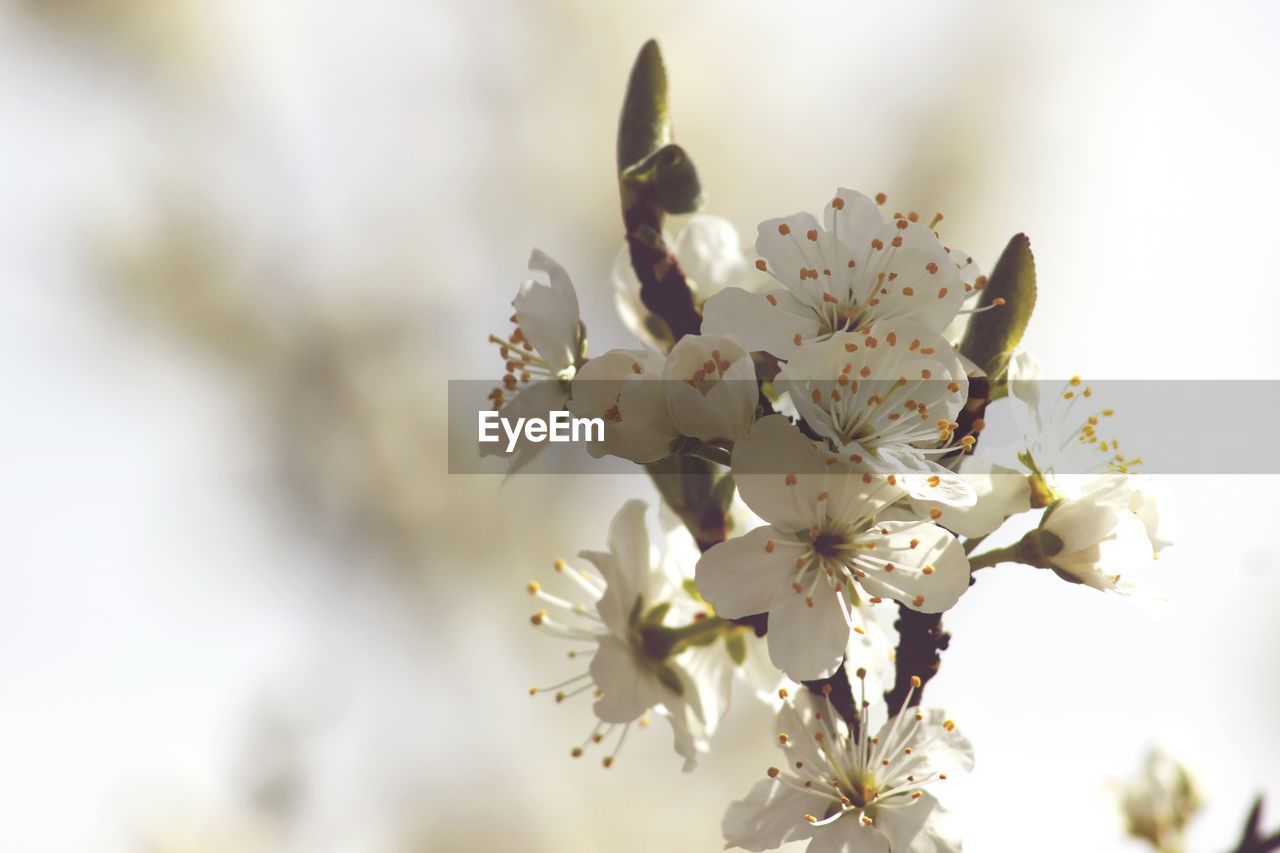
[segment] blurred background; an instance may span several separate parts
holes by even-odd
[[[495,378],[501,364],[486,334],[503,331],[531,246],[544,248],[574,274],[594,352],[633,343],[613,313],[608,271],[621,240],[612,157],[616,116],[630,63],[644,38],[659,37],[671,72],[677,137],[697,161],[713,212],[731,218],[749,240],[759,219],[821,206],[837,185],[889,193],[891,206],[946,213],[942,234],[989,266],[1012,233],[1028,232],[1038,259],[1041,298],[1026,341],[1052,377],[1280,379],[1277,284],[1280,10],[1272,3],[646,3],[376,0],[8,0],[0,5],[0,337],[3,590],[0,594],[0,849],[19,851],[699,851],[720,849],[719,816],[773,761],[766,711],[740,694],[710,759],[682,776],[664,724],[633,737],[612,770],[567,755],[590,727],[589,705],[528,698],[527,688],[564,672],[563,649],[531,638],[524,584],[560,557],[603,545],[607,521],[626,497],[656,497],[644,477],[448,476],[444,433],[446,380]],[[1162,743],[1196,772],[1208,806],[1191,831],[1194,850],[1227,851],[1255,794],[1269,792],[1280,825],[1280,708],[1276,478],[1169,478],[1181,522],[1178,548],[1163,554],[1153,583],[1169,603],[1153,613],[1031,571],[996,570],[946,620],[955,637],[929,695],[958,719],[977,747],[977,771],[947,792],[971,851],[1143,850],[1124,839],[1109,786],[1136,771],[1148,746]],[[1221,453],[1274,453],[1270,423]],[[1171,431],[1234,414],[1182,410],[1169,414]]]

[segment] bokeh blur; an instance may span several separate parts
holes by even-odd
[[[8,0],[0,5],[0,374],[3,391],[3,591],[0,595],[0,849],[16,851],[703,851],[720,849],[719,815],[771,762],[767,711],[741,694],[704,765],[683,776],[663,726],[633,737],[612,770],[567,755],[590,727],[588,705],[528,698],[527,687],[563,671],[562,650],[531,638],[524,584],[560,557],[603,545],[607,520],[626,497],[657,498],[644,477],[448,476],[444,429],[446,380],[493,378],[501,366],[486,334],[502,331],[531,246],[544,248],[574,274],[595,352],[632,343],[612,308],[608,271],[621,239],[613,165],[614,126],[629,65],[643,40],[656,35],[668,58],[678,139],[696,158],[713,212],[732,218],[749,240],[759,219],[820,206],[838,184],[887,194],[904,207],[944,211],[943,234],[989,267],[1010,234],[1030,233],[1040,273],[1040,301],[1026,341],[1052,377],[1280,379],[1280,271],[1271,252],[1280,223],[1280,118],[1273,107],[1280,66],[1280,9],[1271,3],[817,3],[369,0]],[[946,620],[955,637],[929,693],[961,722],[977,747],[977,772],[948,793],[971,851],[1131,850],[1110,791],[1158,743],[1193,769],[1206,804],[1190,835],[1194,850],[1228,850],[1256,793],[1270,792],[1280,817],[1280,702],[1275,478],[1170,478],[1180,516],[1179,545],[1159,560],[1155,612],[1029,571],[993,573]],[[1168,429],[1194,432],[1200,419],[1241,417],[1240,442],[1221,453],[1274,454],[1274,428],[1231,413],[1170,409]]]

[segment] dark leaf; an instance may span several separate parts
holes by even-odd
[[[629,167],[640,162],[671,141],[672,135],[667,99],[668,86],[665,68],[657,41],[650,39],[641,49],[631,71],[619,124],[617,147],[617,166],[620,175]]]
[[[1010,240],[991,273],[979,300],[978,309],[994,305],[993,309],[973,315],[960,348],[961,352],[985,371],[991,382],[993,399],[999,396],[1004,385],[1003,379],[1011,354],[1022,338],[1034,308],[1037,292],[1034,259],[1028,238],[1023,234],[1017,234]],[[996,306],[997,298],[1005,301]]]

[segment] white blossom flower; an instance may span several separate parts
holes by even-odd
[[[666,240],[697,300],[705,300],[731,284],[755,291],[771,280],[752,264],[743,249],[737,230],[726,218],[705,214],[698,214],[690,217],[674,241]],[[662,322],[651,316],[641,300],[641,284],[632,266],[629,248],[624,243],[615,259],[612,270],[616,309],[627,327],[643,341],[657,348],[669,340],[669,333]]]
[[[912,707],[909,700],[920,680],[914,678],[905,705],[872,736],[868,727],[870,713],[864,695],[854,731],[834,709],[829,698],[799,690],[778,714],[775,735],[787,759],[782,767],[773,767],[745,798],[731,803],[721,824],[726,846],[761,852],[776,849],[785,843],[808,840],[807,853],[940,853],[960,850],[959,845],[931,828],[942,808],[930,790],[955,772],[973,769],[973,747],[941,710]]]
[[[733,440],[748,431],[754,418],[759,394],[754,365],[749,353],[732,338],[706,335],[684,335],[667,356],[663,375],[670,418],[682,434],[706,441],[717,439]]]
[[[613,752],[603,760],[606,767],[612,764],[633,722],[645,723],[649,710],[668,718],[673,728],[676,751],[684,758],[686,772],[695,766],[697,754],[709,750],[709,739],[727,709],[733,664],[715,640],[720,632],[703,630],[703,624],[712,629],[705,608],[685,591],[687,579],[683,568],[693,560],[673,547],[660,557],[654,555],[645,521],[647,504],[635,499],[625,504],[610,524],[607,552],[584,551],[579,555],[595,568],[595,573],[556,560],[555,568],[571,591],[566,598],[549,593],[532,581],[527,590],[547,606],[530,617],[533,624],[543,631],[587,646],[568,653],[571,658],[591,653],[589,669],[558,684],[531,689],[531,693],[554,690],[558,702],[594,688],[594,710],[600,721],[590,735],[572,754],[578,758],[587,746],[607,739],[618,726],[623,727]],[[699,645],[696,640],[706,635],[709,641]]]
[[[1147,555],[1156,554],[1172,543],[1172,510],[1168,498],[1151,478],[1136,478],[1131,472],[1143,461],[1119,452],[1117,441],[1100,433],[1101,423],[1114,414],[1111,408],[1092,408],[1082,419],[1076,407],[1093,397],[1093,389],[1078,377],[1071,378],[1050,402],[1044,399],[1042,372],[1037,361],[1026,352],[1018,352],[1011,361],[1009,386],[1013,413],[1022,435],[1023,447],[1017,458],[1031,472],[1032,503],[1044,507],[1064,498],[1072,503],[1067,514],[1054,523],[1059,526],[1082,519],[1115,518],[1114,535],[1106,539],[1112,574],[1120,573],[1122,552],[1136,552],[1136,546],[1124,532],[1137,530],[1127,516],[1137,517],[1146,536]],[[1117,538],[1123,538],[1123,549],[1114,544]]]
[[[775,387],[788,392],[794,406],[810,427],[831,441],[836,452],[884,473],[896,473],[905,491],[912,496],[958,505],[973,505],[975,493],[965,480],[931,458],[971,447],[975,439],[966,436],[959,445],[952,442],[957,425],[955,419],[968,397],[968,379],[957,352],[938,334],[912,321],[889,321],[861,332],[837,332],[825,340],[799,347],[778,374]]]
[[[944,248],[932,228],[920,223],[914,214],[896,215],[886,224],[876,202],[859,193],[841,188],[825,209],[823,224],[806,212],[764,222],[758,228],[756,265],[786,287],[761,294],[730,286],[709,299],[704,307],[703,333],[736,334],[748,349],[766,351],[786,361],[803,342],[824,339],[839,331],[852,331],[890,319],[911,319],[936,332],[941,332],[958,313],[967,294],[976,292],[980,278],[970,256]]]
[[[1187,825],[1203,805],[1197,787],[1189,770],[1162,749],[1151,749],[1145,760],[1141,773],[1119,789],[1119,803],[1127,831],[1131,836],[1148,841],[1159,853],[1179,853],[1184,849],[1184,836]]]
[[[703,555],[696,569],[697,587],[721,617],[734,618],[768,612],[768,648],[774,664],[797,682],[831,675],[844,656],[860,592],[876,604],[885,596],[922,612],[940,612],[952,606],[968,586],[969,572],[963,549],[951,533],[928,521],[876,521],[877,513],[904,493],[890,481],[895,477],[859,469],[804,438],[783,416],[775,415],[758,420],[749,435],[736,441],[731,464],[742,500],[770,524],[718,544]]]
[[[506,371],[502,386],[489,394],[495,408],[506,419],[547,418],[550,412],[564,409],[577,363],[585,357],[585,339],[576,292],[568,274],[563,267],[539,250],[534,249],[528,264],[529,271],[545,275],[546,283],[534,277],[524,281],[513,301],[515,329],[507,340],[491,334],[489,341],[499,345]],[[535,457],[546,445],[520,437],[510,461],[508,473],[514,473]],[[484,443],[480,445],[482,455],[504,454],[503,444]]]
[[[672,441],[679,435],[668,410],[662,379],[664,368],[664,356],[649,350],[612,350],[588,361],[579,368],[574,378],[568,408],[579,417],[603,418],[605,424],[603,441],[589,443],[587,447],[592,456],[614,455],[639,463],[655,462],[669,455]]]
[[[1019,350],[1014,356],[1009,365],[1009,388],[1013,417],[1023,439],[1019,460],[1035,473],[1050,479],[1060,475],[1084,475],[1110,472],[1126,474],[1143,463],[1140,458],[1126,456],[1119,452],[1117,441],[1101,433],[1101,424],[1115,414],[1111,408],[1092,408],[1082,415],[1078,408],[1093,399],[1093,390],[1079,377],[1072,377],[1049,401],[1043,393],[1046,384],[1038,361],[1028,353]]]
[[[1132,491],[1124,476],[1111,475],[1097,478],[1085,484],[1077,496],[1062,499],[1048,508],[1029,542],[1034,543],[1032,564],[1052,568],[1060,577],[1104,591],[1131,592],[1137,589],[1124,575],[1152,560],[1153,555],[1146,527],[1130,509]]]

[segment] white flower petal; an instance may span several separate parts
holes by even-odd
[[[790,216],[766,221],[759,225],[755,251],[766,261],[769,273],[789,288],[804,304],[819,307],[828,282],[843,282],[850,252],[809,213],[798,213]]]
[[[525,280],[513,302],[519,326],[525,337],[548,363],[554,372],[560,372],[574,364],[581,332],[578,302],[576,293],[567,273],[562,266],[535,248],[529,262],[529,270],[545,273],[550,283],[545,284],[535,279]]]
[[[585,363],[575,374],[568,407],[578,417],[604,418],[605,422],[604,441],[590,443],[587,450],[595,457],[611,454],[640,463],[652,462],[666,457],[677,432],[668,412],[661,378],[664,364],[663,355],[646,350],[613,350]]]
[[[715,545],[702,556],[696,567],[696,582],[699,592],[722,617],[731,619],[744,617],[768,611],[775,597],[790,589],[789,585],[795,557],[799,552],[792,538],[770,526],[755,529],[742,536],[734,537]]]
[[[769,612],[768,647],[773,664],[797,682],[828,677],[840,666],[844,656],[851,628],[836,593],[825,583],[819,583],[812,596],[789,589],[775,598]]]
[[[731,335],[738,339],[749,351],[770,353],[782,359],[788,358],[798,346],[797,341],[810,340],[820,334],[821,324],[814,312],[787,290],[774,290],[766,292],[753,292],[737,287],[729,287],[711,297],[704,306],[702,330],[704,334]]]
[[[746,276],[746,260],[737,230],[729,220],[713,215],[699,214],[691,217],[681,231],[672,249],[687,278],[691,280],[698,295],[704,299],[718,292],[728,285],[740,283]]]
[[[514,422],[521,418],[533,418],[548,419],[550,411],[564,411],[568,394],[563,384],[555,380],[546,380],[533,383],[522,389],[501,407],[500,416]],[[527,440],[522,431],[509,458],[508,476],[519,471],[547,447],[547,442],[532,442]],[[498,442],[487,442],[480,444],[481,456],[506,455],[507,439],[506,434],[500,434]]]
[[[740,496],[753,511],[784,532],[807,530],[818,519],[817,496],[827,488],[827,460],[833,457],[820,450],[782,415],[770,415],[756,422],[747,436],[741,438],[735,443],[731,465]]]
[[[861,193],[847,188],[838,188],[832,202],[828,203],[824,209],[824,228],[836,237],[845,247],[867,246],[884,223],[884,218],[874,201]]]
[[[909,608],[925,613],[939,613],[953,606],[968,587],[970,576],[968,561],[963,548],[952,534],[935,524],[914,522],[880,521],[874,527],[880,538],[876,541],[875,560],[859,563],[868,576],[860,579],[860,585],[872,595],[894,598]]]
[[[598,718],[607,723],[626,723],[637,719],[646,711],[674,695],[652,675],[638,666],[634,652],[623,640],[610,634],[599,638],[599,646],[591,662],[589,670],[592,680],[603,693],[593,707]]]
[[[803,792],[783,785],[774,779],[765,779],[755,784],[745,799],[732,802],[723,817],[721,828],[727,847],[738,847],[750,851],[771,851],[788,842],[809,838],[813,833],[812,827],[804,818],[804,814],[822,814],[828,801],[819,795]]]
[[[940,334],[957,314],[965,297],[964,284],[953,261],[927,226],[905,220],[897,220],[886,224],[873,236],[871,246],[881,246],[871,252],[860,280],[868,290],[854,296],[867,304],[871,315],[877,323],[885,320],[909,318]]]
[[[626,502],[611,521],[608,536],[609,549],[616,558],[623,584],[638,595],[643,596],[646,609],[671,592],[666,586],[664,572],[654,570],[654,556],[646,522],[648,506],[643,500],[634,499]]]
[[[1177,527],[1171,499],[1166,489],[1153,478],[1142,478],[1139,482],[1141,487],[1133,490],[1130,496],[1129,509],[1144,523],[1153,551],[1156,553],[1173,544]]]
[[[849,816],[827,826],[816,828],[812,840],[805,849],[805,853],[897,853],[890,849],[888,838],[876,829],[862,825],[856,816]]]
[[[670,417],[681,433],[707,441],[715,439],[733,439],[749,430],[759,400],[754,365],[748,352],[731,337],[712,335],[685,335],[673,348],[666,358],[663,377]]]
[[[977,500],[970,506],[957,506],[934,500],[917,500],[912,503],[912,510],[917,517],[924,517],[934,508],[943,512],[940,524],[953,532],[966,537],[985,536],[997,529],[1009,516],[1030,510],[1030,486],[1026,476],[1020,472],[977,457],[965,456],[958,472],[973,490]]]
[[[937,800],[927,791],[921,791],[919,798],[897,797],[876,804],[867,810],[874,822],[874,827],[888,839],[890,851],[909,851],[913,841],[920,833],[937,807]]]

